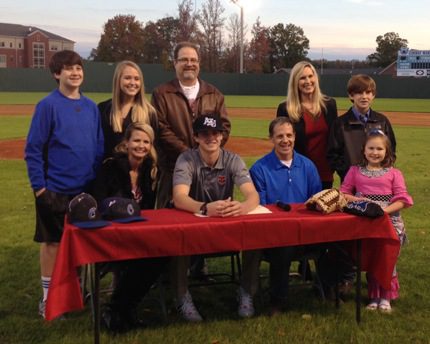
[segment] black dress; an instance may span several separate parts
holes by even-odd
[[[118,261],[113,264],[112,269],[116,274],[117,282],[110,301],[104,311],[102,316],[106,326],[113,331],[123,331],[129,329],[134,325],[136,309],[141,299],[145,296],[164,270],[168,262],[168,257],[159,257],[155,258],[143,258],[139,259]],[[130,175],[130,167],[128,156],[122,153],[105,160],[94,184],[93,195],[99,202],[108,197],[117,197],[134,198],[133,196]],[[150,175],[152,164],[152,160],[147,157],[142,163],[139,169],[138,185],[141,192],[141,198],[139,202],[141,209],[154,209],[156,192],[152,190],[152,179]]]

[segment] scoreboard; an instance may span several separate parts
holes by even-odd
[[[404,76],[415,77],[430,77],[430,50],[418,50],[405,48],[401,48],[398,53],[397,66],[397,76],[404,77]]]

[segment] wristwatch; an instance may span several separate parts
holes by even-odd
[[[208,204],[206,201],[205,204],[204,202],[200,208],[200,212],[199,210],[200,215],[207,215],[208,210],[207,209],[207,204]]]

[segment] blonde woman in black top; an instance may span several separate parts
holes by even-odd
[[[295,149],[296,151],[312,160],[316,166],[320,176],[323,188],[324,189],[332,187],[333,181],[333,172],[329,166],[326,156],[326,150],[329,132],[331,125],[337,117],[337,106],[335,100],[323,94],[320,89],[318,75],[313,65],[306,61],[302,61],[295,64],[291,71],[288,86],[287,100],[278,105],[277,116],[288,116],[293,123],[296,132]]]
[[[131,61],[126,60],[119,63],[116,67],[113,78],[112,91],[112,98],[98,104],[100,112],[105,144],[105,158],[112,156],[114,148],[122,141],[125,130],[130,124],[136,122],[149,124],[153,128],[156,138],[158,135],[158,121],[155,110],[145,97],[144,78],[141,70],[137,64]]]

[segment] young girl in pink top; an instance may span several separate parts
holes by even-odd
[[[406,237],[404,224],[399,212],[403,208],[411,206],[413,203],[412,197],[408,194],[402,173],[397,169],[393,167],[395,157],[392,151],[390,141],[384,133],[380,130],[373,129],[369,132],[363,147],[363,160],[361,164],[350,168],[345,178],[340,190],[344,192],[348,201],[353,201],[367,199],[379,204],[390,217],[402,245],[406,242]],[[383,289],[371,274],[367,273],[368,287],[368,293],[370,301],[366,309],[373,310],[378,309],[383,312],[391,312],[391,308],[390,301],[398,298],[399,284],[396,269],[394,269],[390,290]]]

